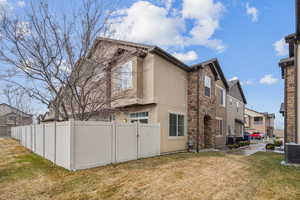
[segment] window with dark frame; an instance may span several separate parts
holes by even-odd
[[[257,125],[263,124],[263,117],[254,117],[254,124]]]
[[[177,114],[171,113],[169,113],[169,136],[184,136],[184,115]]]
[[[205,75],[204,82],[205,89],[204,93],[205,91],[205,96],[210,97],[211,95],[211,81],[210,77],[206,76]]]
[[[219,102],[220,105],[225,106],[225,90],[222,88],[218,88],[218,92]]]

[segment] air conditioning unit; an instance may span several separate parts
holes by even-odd
[[[300,164],[300,144],[292,143],[288,143],[286,144],[285,155],[285,159],[286,163],[295,164]]]

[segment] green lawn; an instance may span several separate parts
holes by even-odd
[[[205,200],[214,199],[226,200],[239,199],[289,199],[293,200],[300,199],[300,170],[296,168],[281,166],[282,155],[271,153],[261,152],[249,157],[214,152],[208,153],[182,153],[140,160],[75,172],[70,172],[62,168],[58,167],[23,148],[13,139],[0,139],[0,199],[6,200],[11,199],[46,199],[139,199],[201,199]]]

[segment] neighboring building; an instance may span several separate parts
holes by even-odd
[[[274,128],[275,114],[264,113],[258,112],[248,108],[245,108],[245,132],[253,133],[257,132],[263,134],[265,134],[270,137],[273,137],[274,133]]]
[[[300,29],[300,0],[296,0],[296,33],[286,36],[285,39],[289,46],[289,57],[284,59],[280,60],[279,65],[281,68],[282,75],[282,79],[284,79],[284,103],[281,104],[280,112],[284,117],[284,130],[285,140],[287,143],[291,142],[298,143],[299,141],[297,131],[298,133],[300,121],[296,116],[299,116],[299,111],[298,107],[300,99],[299,95],[300,89],[299,85],[298,85],[300,81],[298,81],[300,76],[299,63],[299,57],[300,53],[299,49]]]
[[[32,124],[33,120],[32,119],[32,115],[25,113],[7,104],[3,103],[1,104],[0,105],[0,136],[10,136],[11,128],[11,127],[16,126],[23,125],[27,125]]]
[[[228,84],[217,59],[213,59],[193,66],[188,66],[158,47],[104,38],[100,38],[95,42],[102,42],[106,45],[110,45],[117,51],[130,51],[139,53],[125,60],[120,61],[116,66],[129,72],[126,77],[126,80],[121,82],[119,87],[124,94],[124,97],[111,103],[111,107],[118,111],[111,118],[118,122],[159,123],[161,128],[161,152],[173,152],[187,149],[187,142],[192,143],[195,148],[211,148],[224,146],[226,142],[227,119],[226,103],[226,99],[228,88]],[[92,56],[97,56],[97,44],[92,52],[94,52]],[[110,86],[111,90],[116,86],[113,81]],[[56,116],[50,113],[46,116]]]
[[[239,81],[237,80],[233,80],[228,82],[229,88],[229,92],[227,96],[227,133],[228,137],[240,138],[243,137],[244,129],[244,124],[245,106],[247,103],[246,99],[244,95],[243,90]]]

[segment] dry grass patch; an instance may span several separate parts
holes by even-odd
[[[16,141],[10,139],[0,140],[0,153],[1,157],[0,164],[0,199],[46,199],[83,199],[156,199],[202,199],[206,200],[247,199],[285,199],[283,195],[289,192],[296,200],[300,185],[298,176],[294,177],[294,169],[287,168],[282,170],[278,162],[282,157],[272,154],[258,154],[249,158],[241,156],[212,152],[195,154],[191,153],[183,153],[140,160],[75,172],[71,172],[56,166],[49,162],[19,146]]]

